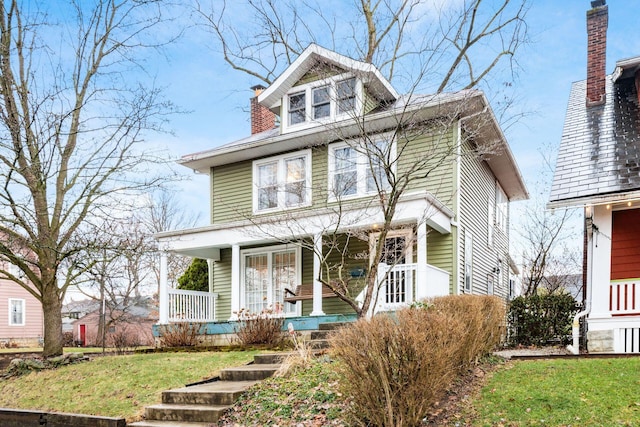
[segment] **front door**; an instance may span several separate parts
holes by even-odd
[[[414,271],[412,264],[413,231],[411,229],[392,230],[386,236],[379,267],[379,274],[380,292],[378,296],[378,307],[381,309],[393,309],[400,305],[411,302]],[[372,243],[377,243],[380,234],[373,235]]]
[[[299,249],[294,249],[254,250],[244,255],[244,303],[243,308],[253,314],[265,313],[282,314],[296,314],[296,306],[291,304],[284,304],[285,289],[294,289],[299,282]]]
[[[81,344],[82,347],[86,346],[86,326],[85,324],[81,324],[80,326],[79,324],[79,340]]]

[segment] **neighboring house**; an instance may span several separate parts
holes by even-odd
[[[62,318],[63,332],[70,333],[74,331],[73,323],[84,316],[93,311],[98,310],[101,305],[100,302],[93,299],[84,299],[77,301],[70,301],[63,305],[62,310]]]
[[[377,227],[384,221],[374,202],[379,195],[373,180],[382,175],[378,162],[365,158],[358,138],[367,139],[366,145],[389,151],[398,175],[433,153],[434,164],[428,175],[412,181],[399,201],[393,220],[394,229],[385,240],[386,252],[377,310],[392,310],[428,296],[465,293],[492,294],[505,298],[509,295],[509,202],[528,198],[527,190],[507,143],[482,91],[472,90],[428,96],[400,95],[373,65],[351,59],[312,44],[267,88],[257,87],[251,103],[251,136],[213,149],[182,157],[179,164],[210,176],[211,225],[195,229],[168,231],[156,235],[161,250],[210,260],[210,294],[170,289],[167,285],[166,255],[161,258],[160,324],[176,321],[234,321],[241,309],[256,313],[269,307],[291,318],[303,316],[307,325],[353,314],[351,307],[325,292],[320,282],[324,236],[358,231],[361,237],[350,239],[346,251],[353,256],[342,271],[356,281],[369,267],[367,249],[377,241]],[[300,285],[308,287],[307,296],[285,300],[287,293]]]
[[[140,297],[125,305],[121,303],[114,307],[105,306],[105,321],[106,325],[105,336],[105,342],[107,346],[116,346],[114,340],[119,340],[122,345],[126,347],[154,345],[154,338],[152,332],[152,327],[158,320],[157,299],[154,303],[153,299]],[[81,317],[73,322],[73,339],[79,346],[101,346],[100,326],[102,314],[102,309],[98,303],[98,308]]]
[[[8,345],[31,346],[42,346],[43,328],[43,312],[41,304],[31,293],[20,285],[11,280],[5,279],[0,279],[0,348]],[[18,279],[21,275],[17,267],[7,264],[6,269]]]
[[[608,23],[608,10],[604,0],[592,1],[592,9],[587,12],[588,52],[587,80],[573,83],[548,208],[580,207],[585,209],[585,257],[584,268],[586,287],[585,309],[578,317],[586,316],[587,348],[590,352],[614,352],[619,353],[640,352],[640,90],[640,57],[618,61],[613,74],[606,76],[606,34]],[[574,338],[577,343],[577,326]],[[579,351],[574,344],[573,352]]]

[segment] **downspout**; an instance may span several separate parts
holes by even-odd
[[[567,349],[574,355],[578,355],[580,348],[579,342],[580,328],[580,318],[587,316],[590,312],[591,308],[592,278],[593,252],[592,254],[593,228],[593,207],[587,206],[585,209],[585,235],[586,263],[585,297],[584,299],[585,303],[584,309],[575,315],[572,324],[572,336],[573,340],[572,344],[567,346]]]

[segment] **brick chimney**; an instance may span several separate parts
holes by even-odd
[[[587,60],[587,87],[586,104],[588,107],[604,104],[606,99],[606,35],[608,24],[608,7],[605,0],[596,0],[591,2],[592,9],[587,12],[588,57]]]
[[[258,103],[257,97],[264,91],[265,87],[261,85],[257,85],[250,88],[254,91],[254,97],[250,100],[251,114],[251,135],[275,128],[275,114],[269,110],[269,109]]]

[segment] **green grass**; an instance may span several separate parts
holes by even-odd
[[[640,425],[640,358],[620,358],[616,359],[587,359],[528,361],[521,361],[506,365],[494,374],[473,404],[476,416],[473,426],[635,426]]]
[[[293,426],[298,425],[312,425],[316,426],[343,425],[344,408],[342,404],[344,397],[337,391],[338,377],[333,368],[333,364],[320,359],[312,362],[307,368],[295,367],[284,376],[271,378],[263,381],[250,389],[229,412],[222,421],[222,425],[246,425],[250,426],[267,425]]]
[[[97,357],[90,362],[71,365],[57,369],[31,373],[25,376],[0,382],[0,407],[54,411],[117,417],[125,417],[129,422],[139,417],[145,406],[160,403],[161,391],[215,376],[222,368],[240,365],[250,361],[256,352],[242,352],[160,353]]]

